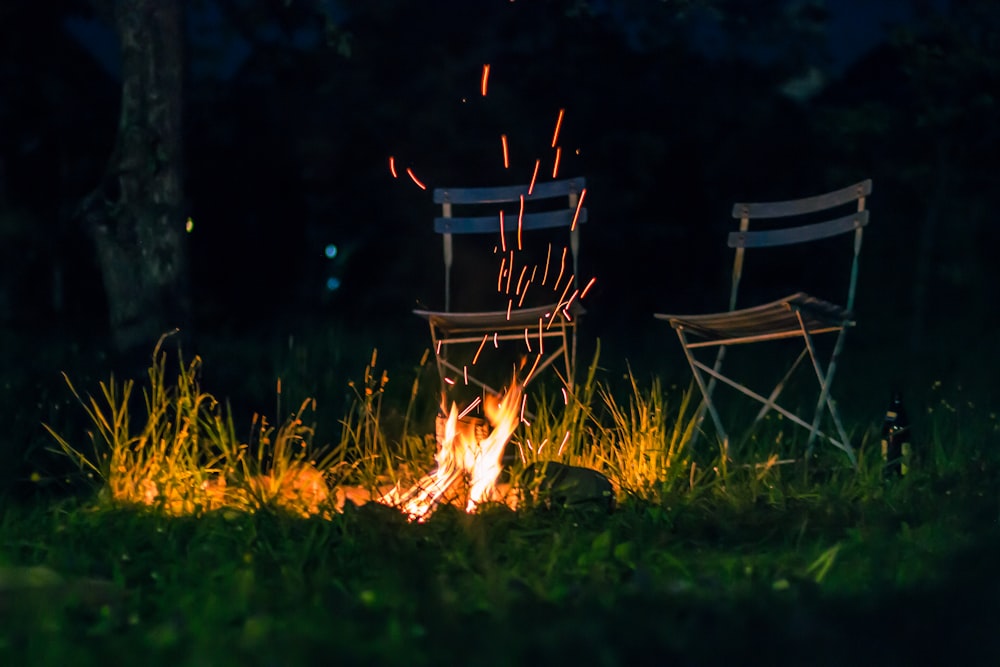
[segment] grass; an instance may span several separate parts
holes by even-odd
[[[769,421],[738,445],[727,462],[705,437],[690,451],[692,394],[627,375],[623,387],[601,380],[596,354],[586,377],[566,398],[554,389],[536,394],[535,420],[518,434],[518,465],[551,459],[601,470],[615,483],[620,507],[613,513],[489,505],[473,516],[446,505],[422,524],[408,523],[397,510],[372,503],[335,512],[336,488],[410,482],[432,466],[434,448],[420,386],[426,364],[418,366],[400,401],[374,354],[349,390],[353,398],[337,437],[326,447],[315,444],[314,403],[303,398],[285,418],[278,399],[274,425],[257,415],[241,439],[229,408],[201,388],[202,360],[179,361],[175,378],[158,348],[141,397],[128,380],[99,383],[95,398],[69,387],[87,415],[93,437],[53,430],[55,444],[78,465],[93,492],[0,506],[0,664],[115,664],[137,655],[146,664],[292,665],[318,662],[405,664],[758,664],[890,663],[914,659],[985,664],[997,656],[1000,586],[990,567],[1000,553],[998,425],[994,413],[944,386],[931,386],[928,413],[913,416],[922,447],[912,474],[901,480],[882,480],[876,428],[855,426],[860,465],[851,469],[836,452],[826,453],[808,468],[776,464],[804,443],[779,420]],[[325,496],[298,481],[303,469],[322,471]]]

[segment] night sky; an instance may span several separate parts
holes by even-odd
[[[563,175],[587,177],[589,221],[583,233],[582,272],[597,279],[582,332],[584,351],[600,337],[607,366],[622,368],[626,359],[654,372],[680,372],[662,351],[674,343],[652,312],[716,309],[725,305],[730,257],[724,243],[732,201],[794,198],[873,178],[872,225],[866,239],[858,308],[863,324],[852,344],[861,359],[883,358],[893,373],[934,352],[933,368],[958,373],[967,366],[963,353],[937,350],[944,320],[963,327],[971,347],[997,318],[989,287],[998,281],[986,248],[998,238],[987,193],[997,186],[995,105],[998,13],[991,3],[817,1],[684,3],[584,2],[317,2],[283,3],[202,2],[188,11],[184,100],[184,208],[194,227],[186,239],[193,297],[191,329],[201,336],[272,336],[279,340],[316,328],[348,329],[407,366],[427,344],[424,323],[409,313],[417,305],[441,306],[441,246],[433,232],[430,193],[388,173],[390,155],[432,187],[524,183],[550,136],[558,109],[565,109]],[[26,1],[5,4],[0,52],[0,247],[0,323],[15,338],[43,332],[49,340],[101,345],[108,327],[100,272],[74,211],[105,169],[115,137],[121,83],[115,32],[83,2],[62,2],[45,11]],[[511,168],[502,168],[498,136],[511,137]],[[489,94],[480,96],[481,67],[491,64]]]

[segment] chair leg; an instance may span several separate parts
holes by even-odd
[[[703,396],[702,402],[695,417],[696,421],[696,427],[690,445],[694,445],[701,427],[706,409],[709,413],[718,432],[722,439],[725,457],[729,459],[729,438],[711,398],[716,379],[712,377],[707,385],[697,366],[682,329],[678,327],[676,330],[680,340],[682,348],[690,366],[695,380]],[[713,369],[718,374],[725,353],[725,347],[720,347]]]
[[[856,465],[854,454],[838,414],[830,396],[830,389],[836,368],[838,358],[843,346],[845,328],[840,331],[828,366],[825,373],[818,358],[812,338],[803,326],[803,333],[807,349],[812,359],[813,364],[821,389],[817,402],[809,437],[806,446],[806,457],[812,457],[816,436],[818,432],[824,409],[830,412],[836,428],[841,439],[839,443],[830,438],[831,442],[846,453],[851,461],[852,465]]]
[[[792,365],[778,384],[776,385],[754,420],[755,424],[761,420],[770,410],[775,408],[777,399],[789,379],[801,363],[808,351],[805,347]]]
[[[433,323],[429,323],[432,346],[432,351],[434,355],[439,378],[440,390],[442,396],[444,396],[446,391],[445,374],[445,360],[444,362],[445,347],[440,339],[436,328]]]
[[[568,391],[572,392],[575,385],[575,372],[577,365],[577,328],[574,322],[570,336],[571,336],[571,341],[570,354],[567,360],[568,383]]]

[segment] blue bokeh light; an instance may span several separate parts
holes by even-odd
[[[325,246],[324,252],[325,256],[329,259],[333,259],[337,256],[338,252],[338,248],[336,244],[329,244]]]

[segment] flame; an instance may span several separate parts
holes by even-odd
[[[424,521],[440,502],[451,500],[446,496],[461,479],[468,484],[467,512],[474,512],[477,506],[491,498],[502,466],[501,461],[504,449],[519,422],[522,400],[522,387],[515,381],[501,399],[489,394],[484,401],[484,412],[493,430],[482,440],[478,439],[473,425],[469,422],[460,422],[457,406],[452,404],[436,456],[437,468],[423,477],[410,489],[402,492],[397,488],[384,495],[379,502],[400,507],[412,520]]]

